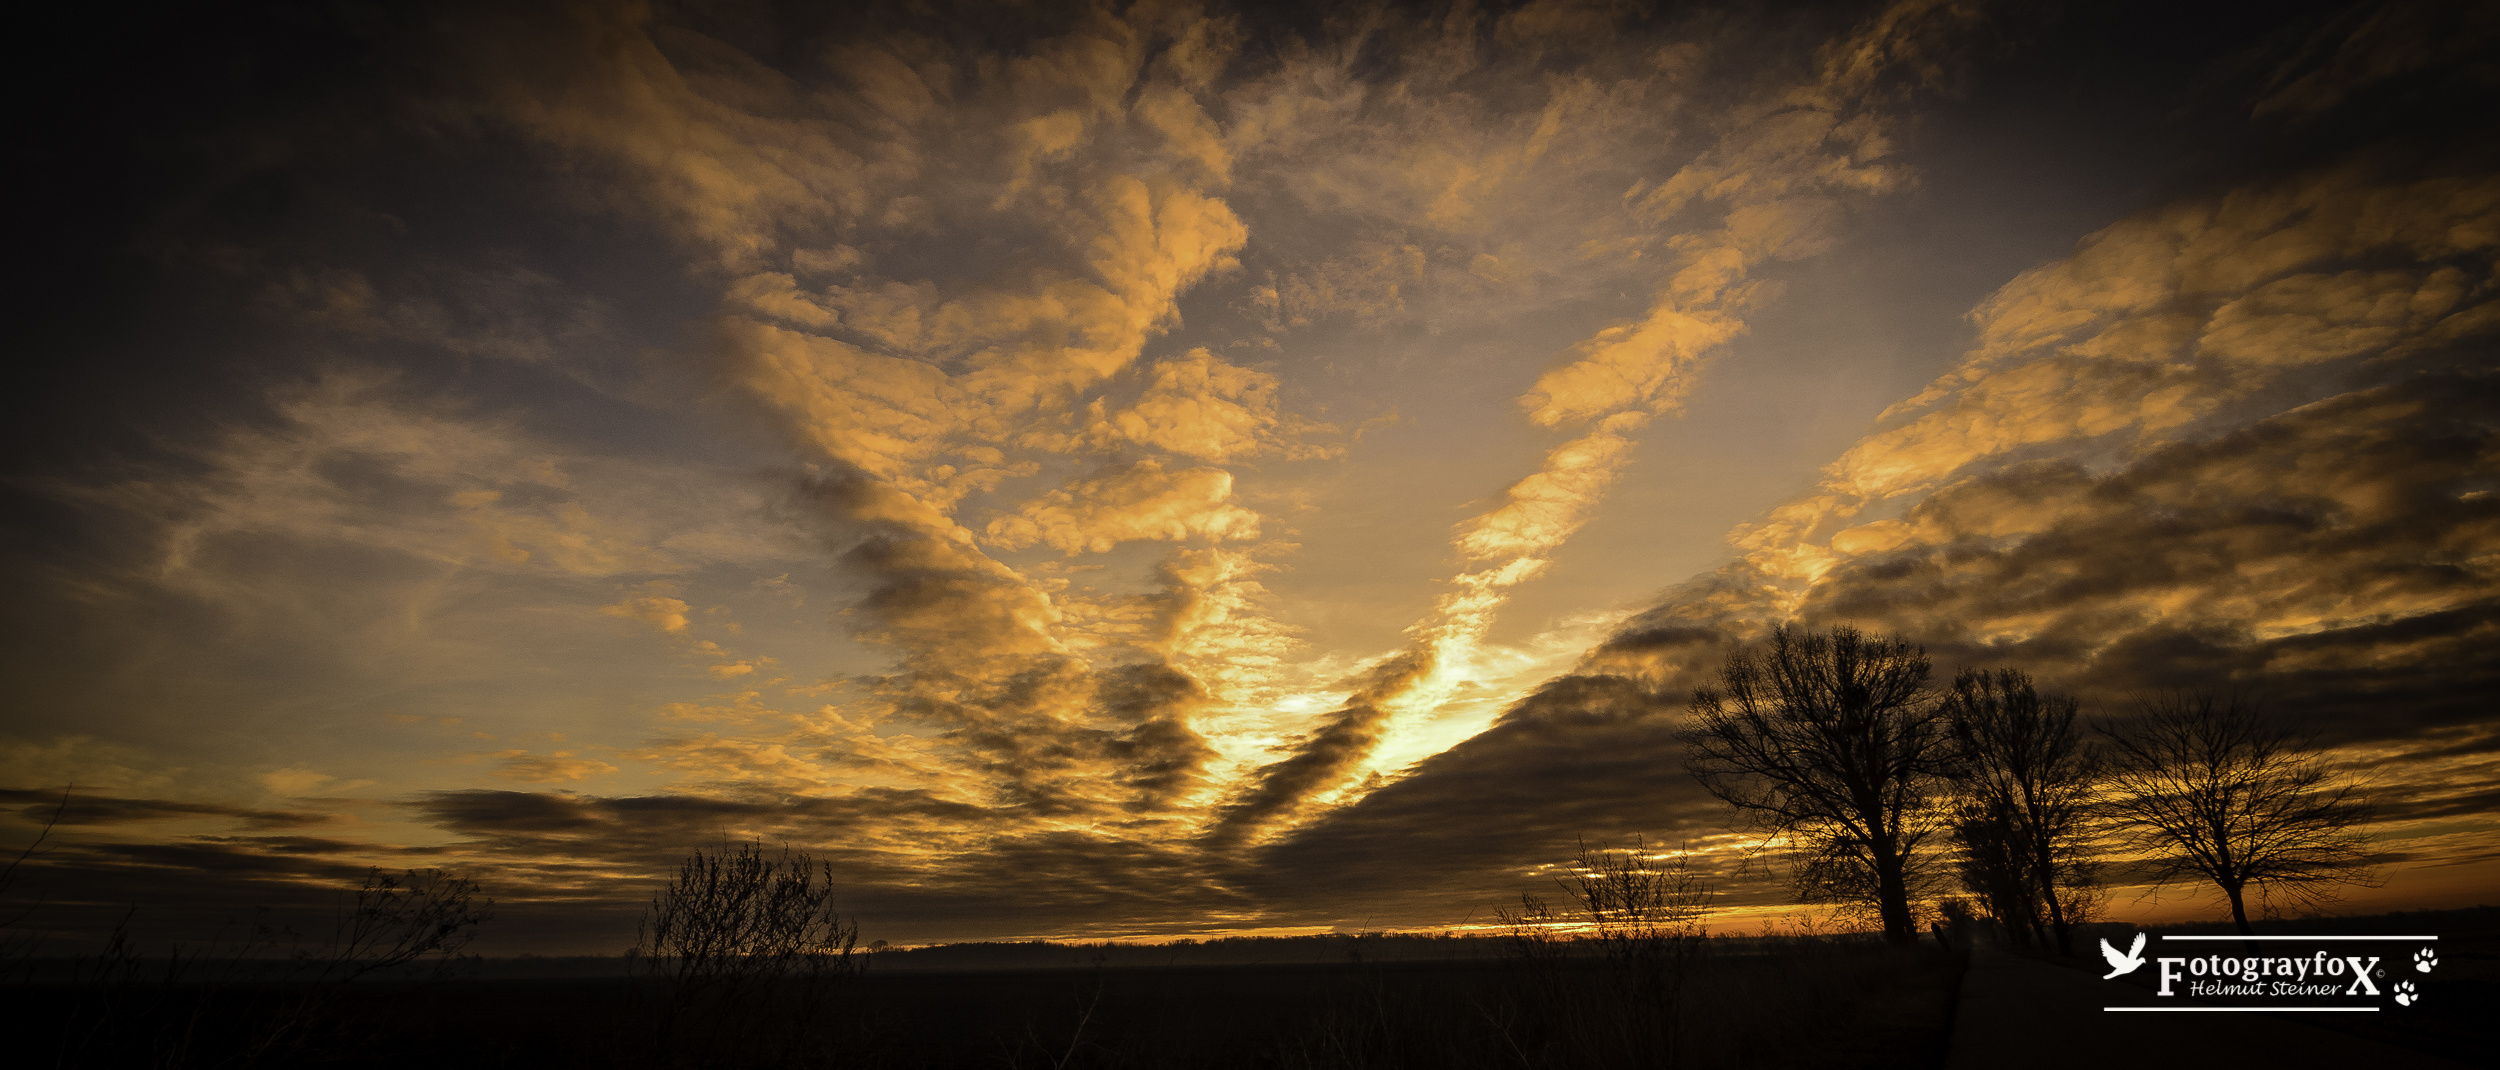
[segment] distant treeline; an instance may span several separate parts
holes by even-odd
[[[1180,939],[1165,943],[1062,942],[1042,940],[951,943],[869,951],[866,974],[1114,969],[1125,970],[1199,967],[1291,966],[1396,962],[1496,962],[1516,953],[1511,936],[1414,932]],[[461,964],[460,973],[481,978],[561,978],[621,976],[643,972],[631,956],[523,956],[474,960]],[[1813,937],[1742,935],[1716,936],[1707,941],[1718,954],[1744,954],[1805,940],[1841,943],[1874,941],[1879,933],[1837,933]],[[1562,942],[1565,956],[1600,954],[1594,943],[1579,949],[1567,936]]]
[[[1301,936],[1226,937],[1208,940],[1183,939],[1161,944],[1099,943],[1063,943],[1046,941],[953,943],[875,952],[872,971],[959,971],[1021,969],[1141,968],[1181,966],[1299,965],[1317,963],[1498,959],[1505,951],[1505,938],[1434,933],[1330,934]]]
[[[908,972],[1266,966],[1400,962],[1496,962],[1518,954],[1516,937],[1504,934],[1412,933],[1323,934],[1285,937],[1228,937],[1206,940],[1182,939],[1160,944],[1026,942],[973,942],[878,950],[873,955],[870,972]],[[1858,943],[1880,939],[1877,933],[1696,936],[1718,954],[1742,954],[1800,943]],[[1552,953],[1568,958],[1599,957],[1604,953],[1599,941],[1563,935],[1549,944]]]

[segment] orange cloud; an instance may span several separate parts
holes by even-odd
[[[607,616],[643,621],[668,634],[684,634],[688,624],[688,603],[678,598],[654,595],[628,599],[620,603],[602,607],[600,612]]]
[[[499,760],[492,774],[498,778],[529,783],[557,783],[577,781],[618,771],[618,767],[607,762],[576,756],[572,751],[560,751],[549,754],[534,754],[526,751],[514,750],[491,755]]]
[[[1201,537],[1216,541],[1254,539],[1258,536],[1258,514],[1228,503],[1232,487],[1232,475],[1219,469],[1195,468],[1172,472],[1150,459],[1126,468],[1082,479],[1025,504],[1016,515],[992,521],[987,530],[989,541],[1016,550],[1038,541],[1070,555],[1083,551],[1106,552],[1121,543],[1138,540],[1174,540]]]

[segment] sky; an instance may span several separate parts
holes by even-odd
[[[171,939],[325,905],[370,867],[454,869],[498,900],[481,950],[615,953],[672,862],[701,845],[756,839],[828,860],[870,940],[1120,939],[1481,925],[1589,842],[1673,844],[1718,882],[1723,926],[1749,928],[1797,909],[1760,838],[1685,775],[1678,733],[1694,688],[1776,625],[1852,625],[1921,643],[1937,669],[2020,668],[2104,721],[2173,689],[2253,694],[2370,789],[2379,884],[2346,890],[2346,911],[2471,905],[2500,882],[2500,136],[2500,4],[1640,4],[273,4],[37,27],[58,61],[13,93],[13,169],[26,179],[5,436],[0,831],[22,846],[59,818],[6,893],[43,906],[19,925],[66,948],[116,921]],[[2122,886],[2109,917],[2218,917],[2214,896]]]

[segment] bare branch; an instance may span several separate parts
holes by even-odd
[[[1800,844],[1798,883],[1807,896],[1873,901],[1892,940],[1915,940],[1907,893],[1923,844],[1936,829],[1928,799],[1950,751],[1927,683],[1930,667],[1923,650],[1894,637],[1869,635],[1843,625],[1826,634],[1780,628],[1760,655],[1742,651],[1728,657],[1720,687],[1697,690],[1686,740],[1688,771],[1715,796],[1751,817],[1762,830]]]
[[[2337,885],[2374,883],[2362,828],[2371,813],[2356,783],[2335,780],[2310,739],[2265,716],[2255,701],[2204,694],[2174,693],[2142,702],[2133,720],[2103,729],[2109,755],[2109,814],[2131,844],[2151,853],[2157,875],[2164,881],[2187,877],[2213,882],[2227,896],[2240,931],[2250,932],[2243,895],[2253,887],[2261,896],[2279,892],[2301,903],[2331,900]]]
[[[2093,885],[2095,865],[2089,854],[2093,839],[2087,817],[2098,774],[2075,729],[2077,703],[2069,696],[2040,694],[2026,674],[2012,670],[1989,672],[1967,670],[1959,674],[1942,704],[1956,750],[1949,772],[1957,793],[1951,816],[1965,884],[2019,940],[2049,942],[2068,953],[2079,893]]]

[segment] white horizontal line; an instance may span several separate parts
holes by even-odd
[[[2163,940],[2190,941],[2204,940],[2217,941],[2233,940],[2318,941],[2436,941],[2440,937],[2433,935],[2409,935],[2386,936],[2340,935],[2305,936],[2273,935],[2224,936],[2218,935],[2163,935]]]
[[[2219,1007],[2184,1006],[2104,1006],[2103,1010],[2109,1012],[2343,1012],[2376,1012],[2382,1008],[2374,1006],[2348,1007],[2305,1007],[2295,1006],[2273,1007],[2243,1007],[2239,1006]]]

